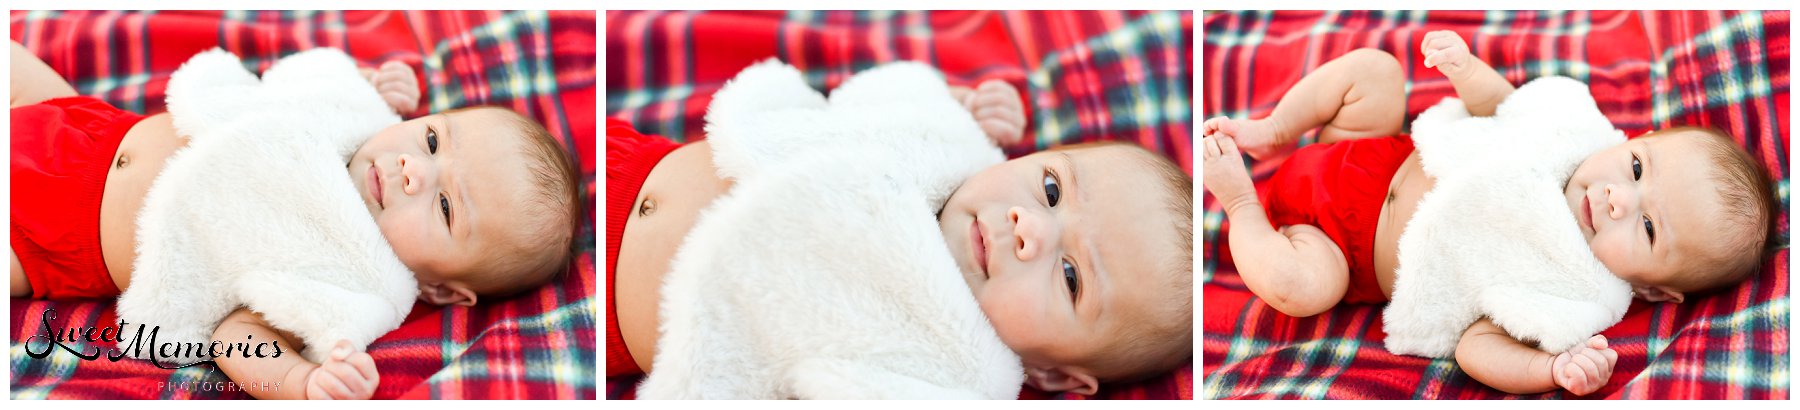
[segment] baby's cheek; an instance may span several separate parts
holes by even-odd
[[[1592,250],[1596,258],[1601,261],[1604,265],[1616,275],[1623,275],[1629,258],[1624,249],[1616,240],[1610,240],[1606,237],[1600,237],[1592,244]]]
[[[1044,329],[1040,315],[1035,315],[1027,301],[1016,298],[1017,294],[1009,294],[990,287],[979,300],[984,313],[1004,343],[1016,350],[1026,348],[1039,338],[1037,333]]]

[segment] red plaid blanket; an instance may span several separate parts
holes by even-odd
[[[1192,174],[1190,101],[1192,13],[1185,12],[641,12],[609,11],[607,15],[607,116],[632,123],[639,131],[680,140],[702,139],[703,116],[712,94],[730,77],[753,62],[775,56],[803,70],[815,89],[830,89],[857,72],[887,61],[908,60],[927,62],[943,71],[951,84],[972,85],[988,79],[1003,79],[1023,90],[1029,109],[1025,141],[1005,150],[1013,158],[1058,145],[1101,140],[1127,140],[1166,155]],[[1104,386],[1096,398],[1192,398],[1192,366],[1136,384]],[[609,377],[607,398],[631,398],[639,376]],[[1087,398],[1028,391],[1022,397]]]
[[[163,91],[170,73],[194,53],[217,46],[239,55],[259,73],[281,56],[316,47],[339,47],[368,68],[389,60],[406,61],[422,74],[425,107],[409,117],[466,105],[503,105],[538,120],[578,158],[587,204],[595,200],[595,16],[593,12],[392,12],[370,11],[336,12],[18,12],[11,14],[11,38],[25,45],[84,94],[98,97],[127,110],[143,113],[163,112]],[[590,207],[577,238],[579,250],[566,277],[539,290],[469,308],[416,305],[404,325],[368,346],[382,375],[375,398],[594,398],[596,336],[594,218]],[[42,312],[55,308],[54,329],[116,324],[112,301],[38,301],[14,299],[11,306],[12,398],[142,399],[147,398],[247,398],[246,392],[220,386],[229,378],[205,365],[166,371],[141,360],[83,361],[61,350],[41,360],[24,356],[26,338],[43,333]],[[76,350],[92,349],[87,343],[77,343]],[[43,350],[41,340],[30,348]]]
[[[1635,303],[1622,322],[1603,333],[1620,355],[1611,381],[1591,398],[1645,398],[1784,399],[1788,397],[1788,284],[1787,220],[1789,49],[1788,12],[1605,12],[1247,12],[1207,14],[1204,18],[1204,115],[1262,118],[1302,75],[1335,57],[1362,46],[1383,49],[1401,58],[1409,75],[1409,118],[1455,92],[1442,74],[1423,67],[1417,44],[1427,31],[1453,29],[1467,39],[1473,52],[1516,84],[1547,75],[1568,76],[1588,83],[1602,112],[1629,136],[1676,125],[1702,125],[1723,129],[1774,171],[1781,185],[1781,250],[1765,264],[1761,273],[1741,286],[1680,304]],[[1223,214],[1209,193],[1205,198],[1203,362],[1206,398],[1454,398],[1563,397],[1559,392],[1513,397],[1473,381],[1451,361],[1392,355],[1384,349],[1379,305],[1343,305],[1316,317],[1297,319],[1280,314],[1250,293],[1227,260]],[[1279,165],[1279,160],[1252,164],[1253,174],[1260,186]]]

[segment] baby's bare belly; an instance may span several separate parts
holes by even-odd
[[[1435,183],[1435,179],[1428,177],[1423,171],[1416,149],[1404,162],[1390,183],[1387,199],[1383,206],[1377,226],[1375,242],[1373,246],[1375,274],[1383,295],[1391,299],[1395,274],[1398,263],[1398,240],[1405,226],[1416,210],[1417,205],[1423,194],[1429,191]]]
[[[663,277],[669,269],[672,257],[695,222],[700,211],[730,188],[731,183],[718,177],[713,164],[709,142],[702,141],[680,147],[663,158],[653,169],[644,182],[622,233],[613,290],[621,336],[640,369],[649,373],[658,335],[660,290]],[[644,212],[646,205],[652,205],[650,212]]]
[[[160,172],[169,156],[187,143],[187,138],[176,135],[169,115],[165,113],[149,117],[135,125],[127,132],[114,156],[106,178],[100,210],[100,237],[103,260],[115,285],[122,291],[129,286],[135,252],[136,216],[154,179]]]

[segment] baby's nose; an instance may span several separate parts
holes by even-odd
[[[1042,232],[1041,220],[1034,215],[1029,214],[1020,207],[1011,207],[1007,213],[1008,219],[1012,222],[1015,240],[1015,256],[1020,260],[1031,260],[1046,246]]]
[[[1613,219],[1619,219],[1624,217],[1630,213],[1629,205],[1632,199],[1632,195],[1621,187],[1614,184],[1607,184],[1603,189],[1608,207],[1608,216]]]
[[[403,192],[408,195],[415,195],[422,189],[423,179],[418,175],[421,171],[418,162],[409,158],[407,154],[400,154],[397,159],[399,164],[400,174],[402,181]]]

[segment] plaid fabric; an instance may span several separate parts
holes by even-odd
[[[595,199],[595,16],[593,12],[370,12],[31,12],[11,14],[11,35],[65,77],[79,92],[143,114],[164,111],[163,92],[170,73],[192,54],[216,46],[238,54],[258,73],[282,56],[313,47],[340,47],[367,68],[392,59],[407,62],[422,74],[425,106],[408,118],[457,107],[486,104],[507,107],[541,122],[578,159],[586,204]],[[511,298],[486,300],[474,308],[416,305],[404,325],[368,346],[382,375],[375,398],[595,398],[595,298],[594,215],[591,206],[585,212],[569,274],[540,289]],[[39,301],[13,299],[11,311],[12,398],[136,399],[141,398],[247,398],[246,392],[217,388],[229,378],[205,365],[170,372],[139,360],[83,361],[61,351],[40,360],[25,355],[25,340],[44,331],[40,320],[45,309],[56,309],[55,329],[117,323],[112,301]]]
[[[1408,117],[1455,93],[1442,73],[1423,67],[1417,44],[1427,31],[1453,29],[1467,39],[1473,52],[1515,84],[1552,74],[1588,82],[1602,112],[1628,136],[1679,125],[1711,126],[1731,134],[1779,180],[1781,249],[1767,260],[1761,272],[1738,287],[1675,304],[1634,303],[1622,322],[1603,333],[1620,355],[1611,380],[1594,398],[1787,398],[1789,321],[1787,227],[1789,49],[1788,12],[1244,12],[1207,14],[1204,18],[1205,117],[1263,118],[1302,75],[1337,56],[1362,46],[1382,49],[1400,57],[1409,77]],[[1203,371],[1207,398],[1547,398],[1568,396],[1561,392],[1522,396],[1507,395],[1472,380],[1451,361],[1390,355],[1384,348],[1379,305],[1344,305],[1305,320],[1285,316],[1252,295],[1227,260],[1223,214],[1209,193],[1204,196]],[[1280,164],[1277,159],[1252,164],[1253,177],[1262,185]]]
[[[1102,140],[1125,140],[1166,155],[1192,174],[1190,87],[1192,15],[1188,12],[806,12],[643,12],[607,11],[607,116],[631,123],[639,131],[685,141],[701,139],[704,114],[712,95],[727,79],[755,61],[775,56],[801,69],[815,89],[830,89],[855,73],[884,62],[903,60],[925,61],[943,71],[951,84],[971,86],[988,79],[1004,79],[1022,90],[1029,109],[1025,140],[1005,150],[1012,158],[1059,145]],[[1181,370],[1136,384],[1105,386],[1096,398],[1192,398],[1191,365]],[[608,398],[631,398],[638,376],[608,378]],[[1029,391],[1023,397],[1082,398]]]

